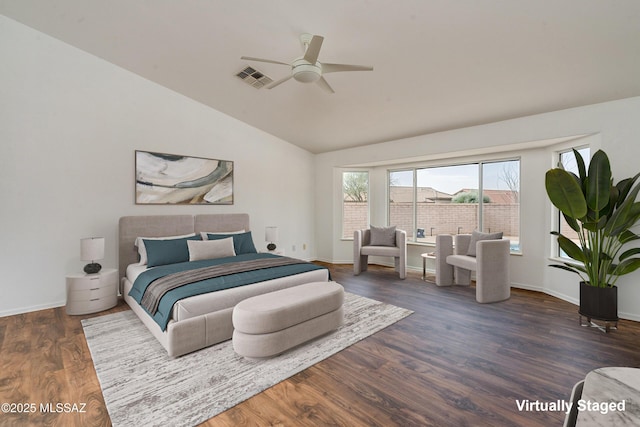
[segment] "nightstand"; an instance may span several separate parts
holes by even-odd
[[[93,313],[105,310],[115,306],[117,303],[118,279],[118,269],[106,268],[95,274],[78,273],[66,276],[66,287],[67,297],[66,312],[70,315],[76,315]]]
[[[285,252],[284,250],[276,249],[274,250],[264,250],[259,252],[264,253],[268,253],[283,256],[285,256]]]

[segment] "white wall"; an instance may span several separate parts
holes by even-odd
[[[79,239],[100,234],[106,237],[106,257],[101,264],[110,267],[117,267],[117,219],[124,215],[246,212],[250,214],[256,247],[264,249],[264,226],[279,225],[279,244],[288,254],[307,259],[315,259],[313,179],[314,167],[312,154],[122,69],[0,15],[0,197],[2,201],[0,209],[0,266],[2,289],[0,316],[65,304],[65,274],[81,270],[83,263],[79,259]],[[136,149],[232,160],[235,168],[235,204],[231,206],[143,206],[134,204],[134,153]]]
[[[552,149],[538,142],[580,135],[594,135],[587,139],[595,148],[602,147],[609,155],[616,180],[635,175],[640,169],[640,97],[554,112],[484,125],[387,142],[365,147],[336,151],[316,156],[316,225],[318,258],[330,262],[352,262],[352,242],[340,240],[341,212],[341,169],[348,165],[371,165],[371,223],[386,224],[385,181],[386,168],[378,165],[386,163],[407,164],[408,159],[419,159],[423,162],[445,162],[449,159],[459,160],[469,157],[490,156],[508,151],[521,156],[521,232],[522,256],[511,256],[512,280],[514,286],[543,291],[575,303],[579,298],[578,276],[548,267],[551,242],[551,208],[544,189],[544,172],[553,166],[551,158]],[[640,271],[619,279],[619,313],[621,317],[640,320]],[[419,246],[409,247],[409,262],[412,267],[421,268],[420,253],[429,250]]]

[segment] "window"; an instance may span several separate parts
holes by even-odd
[[[576,158],[572,149],[569,149],[558,153],[558,163],[567,171],[578,175],[578,168]],[[565,236],[579,244],[579,238],[577,232],[571,229],[564,218],[561,212],[557,209],[558,227],[558,231]],[[584,160],[586,169],[588,168],[590,160],[590,148],[588,147],[575,148]],[[558,257],[570,259],[560,248],[559,245],[556,245],[556,253]]]
[[[389,214],[388,212],[389,223],[395,225],[399,229],[407,231],[407,239],[410,241],[415,239],[415,235],[412,231],[416,229],[414,221],[415,214],[414,203],[414,170],[401,170],[389,172]]]
[[[361,229],[365,229],[369,227],[369,207],[368,203],[369,181],[369,177],[368,172],[344,172],[342,176],[343,207],[342,224],[342,238],[347,239],[352,239],[355,230]]]
[[[410,241],[434,244],[436,234],[458,234],[469,233],[478,229],[488,232],[502,231],[512,242],[512,251],[520,251],[519,238],[520,160],[515,159],[503,161],[480,162],[458,165],[451,165],[400,170],[389,172],[389,223],[407,231],[407,236]]]
[[[483,196],[482,217],[483,230],[487,232],[502,231],[504,238],[509,238],[512,252],[520,252],[520,184],[520,160],[515,160],[488,162],[481,164],[482,170],[482,192]]]

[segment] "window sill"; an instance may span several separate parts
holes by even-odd
[[[435,243],[429,243],[415,242],[411,241],[406,243],[408,244],[406,245],[410,246],[427,247],[431,247],[435,248]]]
[[[435,249],[435,243],[425,243],[408,241],[407,244],[409,246],[431,247],[434,247]],[[341,238],[340,241],[351,242],[353,241],[353,238]]]
[[[435,249],[435,243],[427,243],[408,241],[406,246],[412,246],[426,248],[431,248]],[[510,255],[515,256],[523,256],[523,253],[520,251],[512,251],[511,250]],[[339,240],[346,242],[353,242],[353,238],[342,238]],[[567,260],[557,259],[553,259],[551,258],[549,259],[555,262],[563,262]]]

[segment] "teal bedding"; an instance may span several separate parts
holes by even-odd
[[[171,314],[173,306],[179,300],[193,296],[246,285],[326,268],[310,263],[301,261],[300,263],[229,274],[225,274],[183,285],[169,291],[164,294],[157,305],[157,311],[151,312],[145,310],[162,329],[166,330]],[[267,253],[252,253],[230,257],[172,264],[154,267],[140,274],[134,282],[129,295],[140,304],[148,287],[156,280],[168,275],[184,271],[228,264],[230,268],[234,263],[246,261],[281,257]]]

